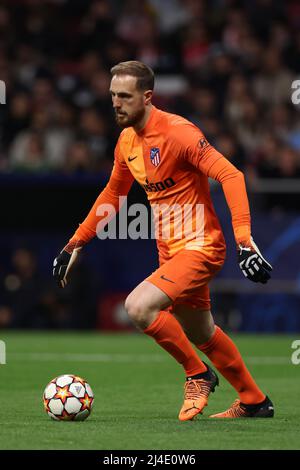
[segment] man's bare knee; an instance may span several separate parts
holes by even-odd
[[[186,335],[191,342],[196,345],[200,345],[205,343],[210,340],[213,335],[215,330],[215,326],[213,318],[210,311],[199,310],[195,310],[191,309],[186,306],[182,305],[177,307],[174,315],[181,324]]]
[[[129,294],[125,302],[125,308],[128,314],[131,319],[139,328],[144,329],[151,324],[154,320],[158,313],[152,306],[147,304],[144,300],[139,299],[133,294]]]
[[[215,330],[215,326],[211,325],[197,331],[185,330],[185,332],[189,340],[194,344],[199,346],[209,341],[213,335]]]
[[[139,328],[144,330],[146,328],[155,320],[160,310],[170,305],[171,301],[167,295],[158,288],[147,281],[144,281],[139,285],[130,293],[125,302],[125,308],[129,316],[132,320]]]
[[[129,295],[126,299],[125,304],[125,308],[128,314],[132,321],[136,323],[143,318],[143,312],[144,310],[143,305],[134,295],[130,294]]]

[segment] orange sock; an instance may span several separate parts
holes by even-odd
[[[154,338],[156,342],[177,360],[184,368],[187,376],[192,376],[206,371],[208,369],[198,356],[192,346],[185,334],[179,322],[168,312],[164,311],[160,311],[157,317],[152,324],[145,329],[144,333]]]
[[[266,398],[263,392],[259,389],[247,368],[237,348],[231,339],[217,326],[213,335],[209,341],[204,344],[197,346],[210,360],[218,370],[230,383],[235,389],[238,392],[241,402],[247,404],[255,404],[261,402]]]

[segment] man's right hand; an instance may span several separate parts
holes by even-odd
[[[54,259],[53,266],[53,276],[59,287],[64,288],[67,283],[67,278],[71,267],[77,258],[78,254],[82,247],[80,245],[79,247],[73,248],[72,251],[66,247],[62,250],[58,256]]]

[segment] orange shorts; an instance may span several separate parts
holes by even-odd
[[[172,306],[179,304],[187,304],[195,308],[199,308],[205,310],[210,310],[210,294],[208,284],[221,268],[224,262],[225,256],[225,252],[216,256],[209,253],[183,249],[170,259],[166,261],[161,260],[161,266],[149,276],[145,280],[150,282],[160,289],[173,300]]]

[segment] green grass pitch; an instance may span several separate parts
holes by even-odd
[[[141,334],[127,334],[109,335],[93,333],[35,332],[2,332],[0,337],[6,344],[6,365],[0,365],[0,414],[1,418],[0,435],[0,449],[51,449],[144,450],[258,449],[300,449],[299,423],[300,419],[300,365],[293,365],[291,361],[291,343],[299,336],[233,336],[258,384],[273,400],[275,407],[275,417],[271,419],[209,420],[208,414],[225,410],[236,397],[235,390],[220,376],[220,385],[211,396],[204,414],[192,422],[179,422],[177,417],[182,401],[184,377],[181,367],[149,338]],[[85,378],[90,384],[95,394],[93,413],[85,422],[53,422],[43,410],[42,395],[44,388],[51,379],[65,373],[77,374]]]

